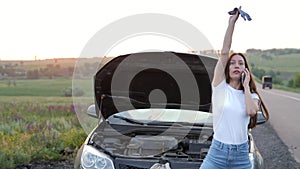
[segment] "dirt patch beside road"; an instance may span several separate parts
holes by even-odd
[[[74,162],[66,160],[68,161],[40,161],[25,165],[21,165],[16,168],[18,169],[71,169],[75,168],[73,167],[73,163]]]

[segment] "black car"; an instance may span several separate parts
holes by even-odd
[[[99,69],[94,77],[95,104],[90,106],[88,110],[88,114],[99,119],[99,123],[89,135],[77,154],[74,167],[88,169],[96,168],[101,169],[145,169],[161,167],[162,168],[183,169],[181,168],[198,169],[203,161],[211,144],[213,133],[211,106],[211,80],[217,59],[209,56],[171,52],[146,52],[123,55],[116,57]],[[250,150],[249,155],[253,169],[260,169],[264,168],[263,160],[259,152],[256,147],[250,129],[249,132],[249,140]],[[258,124],[264,123],[263,115],[259,114]]]

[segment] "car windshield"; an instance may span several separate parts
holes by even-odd
[[[115,116],[120,117],[126,118],[127,119],[131,119],[136,121],[147,122],[169,122],[173,123],[174,122],[178,123],[203,124],[211,124],[212,122],[212,113],[205,112],[192,110],[169,109],[168,109],[134,109],[136,110],[131,110],[122,112],[115,114]]]
[[[272,78],[269,77],[265,77],[264,80],[266,82],[272,82]]]

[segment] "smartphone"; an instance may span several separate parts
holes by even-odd
[[[245,73],[243,71],[241,74],[241,83],[244,84],[245,77]]]

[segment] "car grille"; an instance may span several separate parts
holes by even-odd
[[[119,167],[119,169],[146,169],[148,168],[144,168],[132,166],[123,164],[120,164]]]

